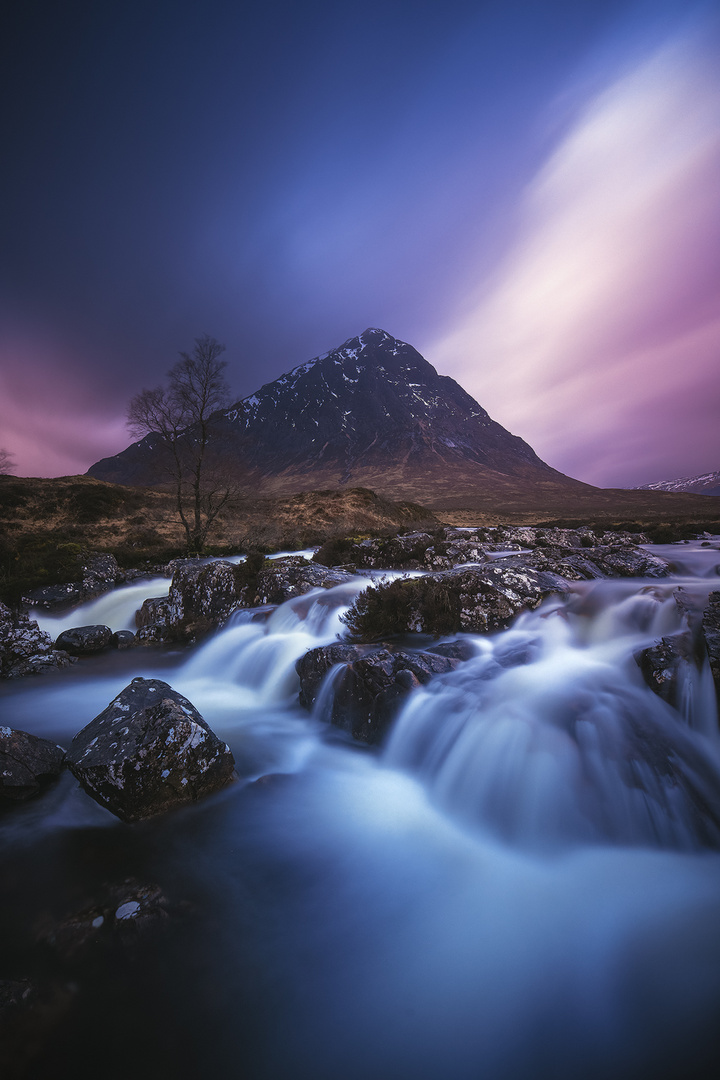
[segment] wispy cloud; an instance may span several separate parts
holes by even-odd
[[[72,475],[85,472],[90,464],[99,458],[122,449],[129,441],[122,412],[124,401],[115,407],[104,402],[90,375],[79,376],[69,356],[59,354],[57,348],[40,345],[36,339],[26,342],[19,339],[6,338],[0,342],[0,444],[12,450],[17,474],[27,476]]]
[[[720,172],[720,83],[698,38],[674,41],[613,82],[588,103],[524,193],[516,239],[502,267],[447,334],[426,349],[442,370],[451,370],[498,420],[528,440],[552,464],[594,483],[638,483],[656,478],[645,471],[651,467],[676,473],[717,466],[718,442],[711,430],[700,443],[692,413],[707,407],[714,388],[718,407],[717,366],[720,349],[720,206],[717,195]]]

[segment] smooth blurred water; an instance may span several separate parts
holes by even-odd
[[[683,709],[671,709],[643,684],[632,652],[682,625],[671,594],[678,584],[701,595],[713,588],[705,550],[676,580],[579,582],[568,601],[551,600],[504,632],[474,640],[477,656],[412,694],[380,752],[367,751],[298,708],[295,661],[309,648],[332,640],[344,628],[338,617],[368,580],[297,598],[272,612],[245,613],[197,649],[141,649],[81,661],[66,673],[1,687],[3,721],[67,743],[135,674],[163,678],[189,697],[234,751],[242,783],[199,805],[135,826],[124,826],[86,797],[69,776],[43,798],[0,818],[5,877],[0,896],[0,949],[16,976],[26,961],[35,973],[54,972],[57,963],[33,946],[33,925],[48,904],[63,913],[104,882],[131,876],[159,882],[169,897],[189,903],[194,913],[170,940],[129,959],[76,963],[60,973],[79,987],[76,1002],[39,1058],[37,1076],[57,1075],[57,1062],[72,1062],[74,1076],[148,1076],[416,1080],[542,1080],[715,1077],[720,1061],[717,1020],[720,1001],[720,764],[714,694],[706,673],[687,668]]]

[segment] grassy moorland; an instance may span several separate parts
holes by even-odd
[[[390,535],[400,530],[437,529],[440,525],[559,524],[574,527],[584,524],[646,532],[656,541],[680,540],[701,531],[720,532],[720,501],[712,497],[640,491],[590,489],[592,497],[560,499],[555,495],[532,510],[519,499],[489,499],[481,492],[464,507],[431,510],[412,502],[394,502],[362,487],[327,491],[311,491],[283,497],[236,497],[219,520],[207,553],[220,555],[252,550],[267,552],[318,545],[334,537],[353,535]],[[79,554],[90,550],[112,552],[122,567],[151,567],[184,553],[184,535],[176,516],[171,493],[159,489],[128,487],[80,476],[47,479],[0,476],[0,597],[12,603],[31,588],[76,578]]]
[[[81,476],[47,479],[0,476],[0,598],[13,602],[30,589],[76,578],[79,554],[89,550],[113,553],[122,567],[150,567],[185,553],[184,534],[176,516],[172,494],[160,490],[121,486]],[[317,545],[338,534],[387,534],[403,528],[437,528],[439,523],[431,512],[413,503],[393,503],[363,488],[340,491],[310,492],[282,498],[236,498],[220,517],[207,553],[220,555],[252,550],[267,552]]]

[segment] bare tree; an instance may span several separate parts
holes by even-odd
[[[0,448],[0,475],[9,475],[16,466],[16,463],[11,453],[4,448]]]
[[[213,413],[228,403],[229,391],[224,375],[226,362],[219,359],[226,347],[212,337],[205,335],[197,339],[191,354],[180,352],[181,359],[169,370],[167,385],[144,390],[131,401],[128,410],[128,428],[136,437],[156,436],[158,440],[151,443],[153,449],[161,451],[173,482],[177,512],[184,528],[189,550],[202,551],[211,528],[232,492],[227,479],[218,468],[217,456],[209,453]]]

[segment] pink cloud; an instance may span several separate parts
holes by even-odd
[[[497,420],[529,441],[550,464],[595,484],[634,484],[720,466],[717,424],[705,404],[719,401],[720,303],[720,208],[716,202],[720,169],[720,81],[696,39],[671,43],[605,89],[590,102],[525,191],[515,243],[499,270],[441,338],[426,348],[431,360],[457,377]]]
[[[117,452],[129,442],[124,423],[124,402],[117,409],[102,401],[90,377],[76,370],[70,357],[61,354],[57,348],[35,340],[16,338],[0,343],[3,364],[0,370],[0,444],[11,452],[16,462],[15,474],[27,476],[56,476],[83,473],[98,458]]]

